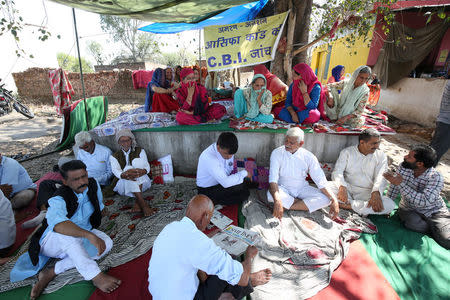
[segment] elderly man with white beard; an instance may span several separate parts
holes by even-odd
[[[329,213],[333,219],[339,214],[339,207],[338,202],[334,194],[328,191],[327,186],[328,183],[323,171],[316,157],[310,152],[302,147],[304,144],[304,133],[299,127],[289,128],[286,134],[285,141],[285,145],[277,148],[273,151],[270,158],[269,189],[267,194],[269,202],[274,202],[273,216],[280,219],[282,218],[284,209],[293,210],[299,210],[313,212],[329,205],[330,205]],[[310,186],[306,179],[308,172],[311,177],[318,188]]]

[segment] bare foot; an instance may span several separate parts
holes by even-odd
[[[134,213],[141,212],[142,210],[138,203],[137,204],[137,200],[134,204],[134,205],[130,210],[130,212]]]
[[[251,273],[250,276],[251,283],[253,287],[260,285],[266,284],[271,278],[272,277],[272,273],[270,269],[266,268],[267,269],[264,269],[254,273]]]
[[[143,212],[145,217],[151,216],[151,215],[155,214],[157,210],[156,208],[152,208],[150,207],[146,204],[143,208]]]
[[[102,291],[106,293],[110,293],[117,289],[121,283],[121,280],[114,277],[106,274],[102,272],[100,272],[97,276],[92,279],[94,285]]]
[[[12,257],[3,257],[5,258],[0,258],[0,266],[8,262],[11,258]]]
[[[32,288],[30,296],[30,299],[37,299],[48,284],[56,275],[54,271],[54,268],[44,268],[38,275],[38,280],[37,282]]]

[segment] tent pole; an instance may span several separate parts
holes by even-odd
[[[82,68],[81,58],[80,54],[79,41],[77,30],[76,17],[74,8],[72,8],[73,19],[75,32],[76,41],[78,56],[79,65],[80,69],[80,77],[82,88],[83,98],[85,109],[85,114],[87,129],[90,130],[88,115],[87,108],[85,90],[84,80]]]
[[[201,29],[199,29],[199,39],[198,37],[199,43],[199,63],[200,71],[202,66],[201,65]],[[201,75],[201,71],[200,72],[200,78],[202,74]]]

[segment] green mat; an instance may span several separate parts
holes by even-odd
[[[179,132],[184,131],[233,131],[234,129],[229,127],[229,120],[225,120],[218,124],[191,125],[181,125],[165,127],[153,128],[145,128],[134,130],[132,131],[135,132],[170,132],[175,131]]]
[[[248,132],[255,133],[253,132],[270,133],[285,133],[288,129],[274,129],[266,128],[247,130],[237,130],[233,128],[229,127],[229,120],[227,119],[218,124],[191,125],[182,125],[165,127],[153,128],[145,128],[134,130],[132,132],[170,132],[175,131],[179,132],[184,131],[225,131],[244,132]],[[302,130],[306,133],[313,133],[313,129],[307,128]]]
[[[67,285],[60,289],[50,294],[43,294],[37,299],[42,300],[58,300],[62,299],[67,300],[88,300],[95,289],[91,281],[82,281],[74,284]],[[0,293],[0,300],[27,300],[30,298],[31,286],[26,286],[2,293]]]
[[[366,249],[386,278],[398,294],[401,299],[449,299],[450,295],[450,277],[448,271],[450,264],[450,251],[445,249],[439,245],[431,238],[425,235],[408,230],[404,228],[397,214],[392,213],[390,218],[383,216],[371,216],[370,218],[378,227],[378,234],[373,235],[367,234],[363,234],[360,240],[364,245]]]
[[[86,102],[90,128],[94,128],[106,121],[108,109],[108,104],[107,97],[101,96],[96,97],[88,98],[84,101],[80,101],[73,111],[70,114],[70,124],[69,131],[65,139],[57,146],[56,150],[62,150],[68,148],[74,141],[74,136],[79,132],[88,130],[86,121],[85,106],[85,102]]]

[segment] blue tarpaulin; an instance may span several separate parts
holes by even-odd
[[[189,30],[198,30],[204,27],[214,25],[225,25],[253,20],[256,16],[266,4],[269,0],[260,0],[254,2],[230,8],[219,14],[198,23],[193,24],[191,23],[155,23],[139,28],[139,30],[149,32],[160,34],[171,34]]]

